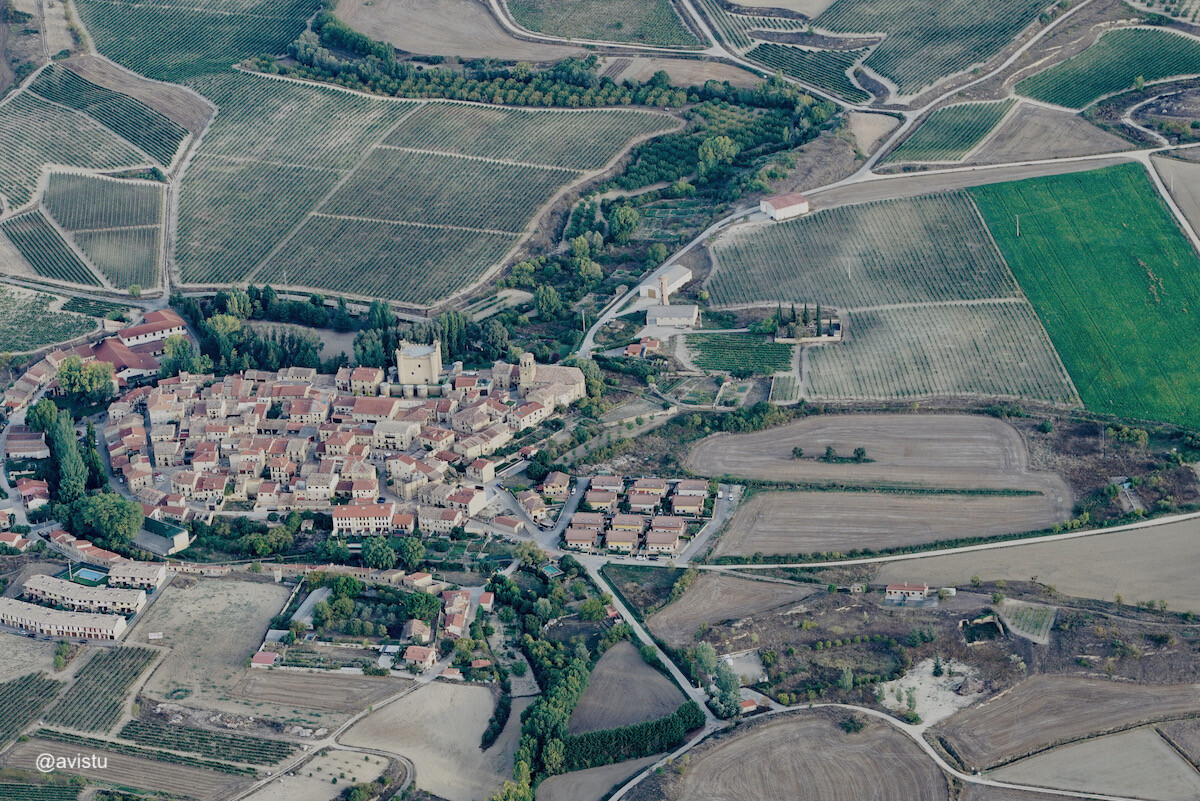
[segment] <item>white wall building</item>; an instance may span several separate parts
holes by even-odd
[[[761,199],[760,204],[760,211],[776,221],[786,220],[807,214],[810,209],[809,200],[801,193],[789,193]]]

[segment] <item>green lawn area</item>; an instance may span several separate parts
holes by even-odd
[[[1140,164],[1128,164],[1092,171],[977,187],[970,190],[1010,267],[1041,318],[1087,408],[1094,411],[1200,427],[1200,373],[1195,369],[1195,343],[1200,341],[1200,259]],[[1015,229],[1019,214],[1020,237]]]

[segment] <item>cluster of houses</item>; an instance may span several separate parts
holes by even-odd
[[[584,497],[583,510],[574,513],[564,533],[565,547],[588,552],[603,548],[610,552],[621,553],[673,554],[678,552],[688,532],[688,523],[703,516],[710,489],[708,481],[701,479],[686,479],[674,481],[651,477],[641,478],[628,482],[621,476],[598,476],[591,479]]]
[[[97,640],[118,640],[125,633],[128,618],[142,611],[147,602],[147,593],[157,591],[167,580],[166,565],[124,560],[110,565],[106,585],[89,586],[64,578],[45,575],[34,575],[27,579],[21,589],[21,599],[0,598],[0,624],[42,636]]]
[[[187,336],[186,326],[181,316],[169,309],[147,313],[139,324],[118,330],[114,335],[95,342],[53,351],[30,367],[3,395],[0,406],[8,416],[27,407],[44,387],[55,392],[58,366],[68,358],[76,355],[85,363],[96,361],[108,363],[113,367],[115,393],[120,393],[134,380],[156,375],[160,368],[159,357],[164,351],[166,338],[176,335]]]
[[[398,382],[390,382],[383,368],[344,368],[331,377],[309,368],[289,367],[276,372],[247,371],[217,380],[212,376],[183,374],[127,393],[110,406],[104,437],[114,471],[146,508],[148,518],[182,523],[195,516],[210,515],[232,500],[261,513],[333,508],[335,533],[350,536],[412,532],[447,533],[478,513],[488,502],[481,486],[495,477],[496,464],[487,457],[510,443],[518,432],[541,423],[560,408],[585,396],[585,380],[579,368],[537,365],[527,353],[516,366],[497,362],[490,371],[464,372],[459,363],[448,371],[442,368],[440,346],[403,343],[396,353]]]

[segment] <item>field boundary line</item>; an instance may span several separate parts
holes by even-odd
[[[295,22],[297,18],[291,17],[282,17],[234,11],[226,11],[221,9],[158,3],[144,6],[150,9],[162,9],[172,11],[185,11],[197,13],[211,14],[216,16],[235,17],[244,17],[250,19],[258,19],[278,21]],[[88,0],[95,3],[121,7],[127,7],[127,4],[110,0]]]
[[[390,220],[379,218],[362,217],[347,215],[341,215],[318,211],[312,212],[310,216],[353,221],[358,221],[423,228],[457,230],[466,232],[481,233],[518,237],[522,235],[518,232],[495,229],[485,229],[443,224],[426,223],[403,220]]]
[[[98,233],[120,231],[133,230],[152,229],[159,228],[160,224],[140,224],[142,225],[124,226],[118,226],[103,228],[81,229],[74,229],[69,231],[70,234],[93,233]]]
[[[283,247],[295,237],[316,211],[323,207],[336,192],[358,171],[386,137],[398,128],[401,123],[425,105],[418,102],[409,110],[400,116],[393,125],[387,128],[363,153],[355,165],[344,172],[327,193],[320,198],[310,209],[265,256],[248,271],[243,279],[249,282],[281,251]]]
[[[346,170],[332,167],[321,167],[309,165],[286,162],[280,162],[262,159],[230,156],[215,153],[196,154],[205,157],[218,158],[230,162],[242,164],[264,164],[273,166],[317,171],[341,173]]]
[[[525,162],[512,160],[450,152],[393,145],[379,144],[376,149],[396,150],[421,154],[460,158],[492,164],[500,164],[530,168],[552,170],[577,174],[583,171],[576,169],[554,165]]]
[[[1005,113],[980,140],[956,161],[961,164],[966,162],[998,135],[999,131],[1017,114],[1022,104],[1020,97],[1010,95],[1004,99],[1013,101],[1009,108]]]
[[[116,292],[120,291],[112,284],[99,268],[87,255],[58,221],[42,203],[39,199],[36,209],[44,218],[50,226],[82,263],[100,282],[100,288]]]

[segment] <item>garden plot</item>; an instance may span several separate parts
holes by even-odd
[[[526,29],[565,38],[626,42],[669,47],[695,47],[700,43],[684,24],[671,0],[604,0],[508,0],[507,6],[515,21]]]
[[[845,714],[835,716],[802,712],[776,716],[738,728],[732,735],[711,740],[692,751],[687,771],[665,795],[670,798],[739,801],[770,798],[818,798],[824,801],[856,801],[867,798],[942,800],[949,798],[948,782],[932,760],[906,735],[884,722],[866,718],[863,730],[849,735],[836,724]],[[638,800],[664,796],[660,788],[641,785],[630,797]]]
[[[866,492],[760,492],[739,507],[713,551],[713,557],[791,554],[844,553],[855,551],[879,551],[947,540],[995,536],[1041,530],[1071,518],[1071,500],[1060,496],[920,494],[901,494]]]
[[[819,303],[840,308],[862,308],[876,305],[1017,297],[1017,285],[999,255],[969,198],[961,192],[905,199],[874,202],[817,211],[810,216],[783,223],[746,226],[718,239],[712,249],[717,268],[707,284],[715,305],[722,306],[770,302]]]
[[[1063,595],[1110,600],[1119,592],[1127,603],[1166,600],[1172,610],[1200,612],[1200,583],[1196,579],[1194,566],[1200,558],[1200,522],[1190,520],[1162,524],[1127,532],[1101,533],[1080,539],[1057,542],[1031,542],[993,551],[928,557],[882,568],[876,579],[884,583],[909,580],[917,576],[935,586],[964,586],[974,574],[988,581],[999,579],[1024,580],[1036,575],[1040,582],[1054,585]]]
[[[990,775],[1001,781],[1077,791],[1150,799],[1154,801],[1192,801],[1200,796],[1200,774],[1150,727],[1062,746],[1003,767]]]
[[[980,700],[982,696],[976,693],[959,696],[956,691],[965,679],[976,674],[977,670],[968,665],[950,660],[942,662],[942,676],[934,676],[935,660],[927,659],[908,670],[900,679],[880,684],[877,691],[881,705],[891,710],[909,710],[908,697],[911,689],[913,701],[912,709],[920,718],[922,727],[931,726]]]
[[[591,673],[587,687],[571,715],[568,730],[570,734],[579,734],[595,730],[622,727],[660,718],[672,714],[686,699],[672,680],[645,662],[635,645],[628,641],[621,641],[605,652]]]
[[[512,776],[513,758],[520,735],[520,716],[532,699],[515,699],[511,716],[498,741],[486,751],[480,751],[480,741],[494,706],[491,691],[483,687],[444,683],[439,681],[422,686],[395,702],[373,713],[349,729],[340,739],[347,745],[380,749],[409,758],[416,767],[416,787],[451,801],[468,801],[486,797]]]
[[[1001,619],[1011,632],[1043,645],[1048,644],[1057,609],[1049,606],[1010,599],[1005,599],[1000,606],[999,611]]]
[[[1010,99],[995,103],[977,103],[946,106],[935,111],[886,158],[886,162],[931,162],[960,161],[988,135],[1005,117],[1016,102]]]
[[[1077,403],[1077,394],[1033,308],[1025,301],[983,301],[970,305],[934,305],[848,313],[845,322],[846,340],[836,346],[811,349],[810,396],[817,399],[906,399],[962,395],[1019,397],[1058,403]]]
[[[386,770],[387,762],[383,757],[336,749],[327,749],[297,769],[279,777],[247,797],[248,801],[332,801],[343,798],[347,788],[353,784],[371,782]]]
[[[11,352],[25,352],[85,335],[98,327],[96,320],[89,317],[51,309],[60,305],[61,299],[54,296],[13,287],[0,289],[0,337],[4,350]]]
[[[647,624],[656,636],[660,637],[674,648],[695,642],[694,635],[701,624],[716,624],[768,611],[787,604],[793,604],[817,592],[817,587],[761,581],[705,571],[701,574],[683,596],[648,618]]]
[[[1090,734],[1162,719],[1200,714],[1200,686],[1188,684],[1159,686],[1118,684],[1103,680],[1056,676],[1036,676],[979,705],[955,715],[933,730],[948,741],[968,771],[1007,763],[1055,744],[1077,739]]]

